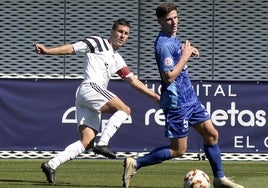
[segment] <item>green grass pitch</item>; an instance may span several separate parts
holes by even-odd
[[[121,179],[123,171],[122,160],[73,160],[59,167],[56,172],[56,183],[52,185],[46,182],[45,176],[41,171],[40,164],[46,160],[28,159],[23,160],[11,159],[2,159],[0,162],[0,188],[72,188],[80,188],[84,187],[91,188],[115,188],[122,187],[122,183]],[[136,175],[133,178],[130,185],[131,188],[182,188],[183,180],[185,174],[192,169],[199,169],[205,171],[210,177],[212,180],[212,173],[207,161],[167,161],[161,164],[151,166],[140,169]],[[268,162],[252,162],[224,161],[223,164],[226,176],[234,178],[236,182],[243,184],[247,188],[267,188],[268,166]]]

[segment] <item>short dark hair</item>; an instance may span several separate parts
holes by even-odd
[[[175,10],[177,11],[177,6],[171,3],[164,3],[160,5],[159,5],[156,10],[156,14],[157,18],[159,18],[163,17],[167,15],[172,11]]]
[[[113,27],[112,25],[112,30],[114,30],[120,25],[126,26],[130,28],[130,22],[123,18],[121,18],[115,21],[114,22]]]

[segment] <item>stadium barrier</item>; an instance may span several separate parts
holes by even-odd
[[[2,79],[0,82],[0,99],[1,105],[0,112],[1,116],[0,121],[0,158],[45,158],[50,157],[65,148],[65,146],[79,138],[77,131],[74,102],[76,89],[82,80],[53,80],[49,79],[45,80],[23,79]],[[267,118],[267,98],[268,82],[212,81],[193,81],[193,85],[198,95],[211,115],[212,121],[220,133],[220,144],[223,156],[223,160],[267,160],[268,151]],[[168,144],[168,140],[163,135],[164,118],[163,112],[155,102],[149,99],[130,87],[122,81],[114,80],[110,84],[109,88],[131,107],[132,113],[116,134],[111,140],[111,149],[117,152],[119,158],[130,154],[135,156],[144,154],[159,145]],[[188,152],[183,159],[202,160],[203,155],[201,137],[193,131],[191,131],[189,141]],[[144,81],[147,87],[159,93],[161,87],[159,81]],[[109,115],[103,115],[102,119],[101,130],[105,127]],[[100,158],[89,152],[79,157],[82,158]]]

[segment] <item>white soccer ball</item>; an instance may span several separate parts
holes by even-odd
[[[184,180],[184,188],[210,188],[210,181],[209,177],[206,173],[201,170],[195,169],[196,170],[192,170],[185,175]]]

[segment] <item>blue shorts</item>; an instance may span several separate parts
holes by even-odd
[[[174,109],[164,109],[165,119],[166,119],[165,128],[165,136],[169,138],[182,138],[187,136],[189,132],[189,127],[190,127],[199,123],[201,123],[211,118],[209,114],[203,105],[198,101],[196,103],[186,106]]]

